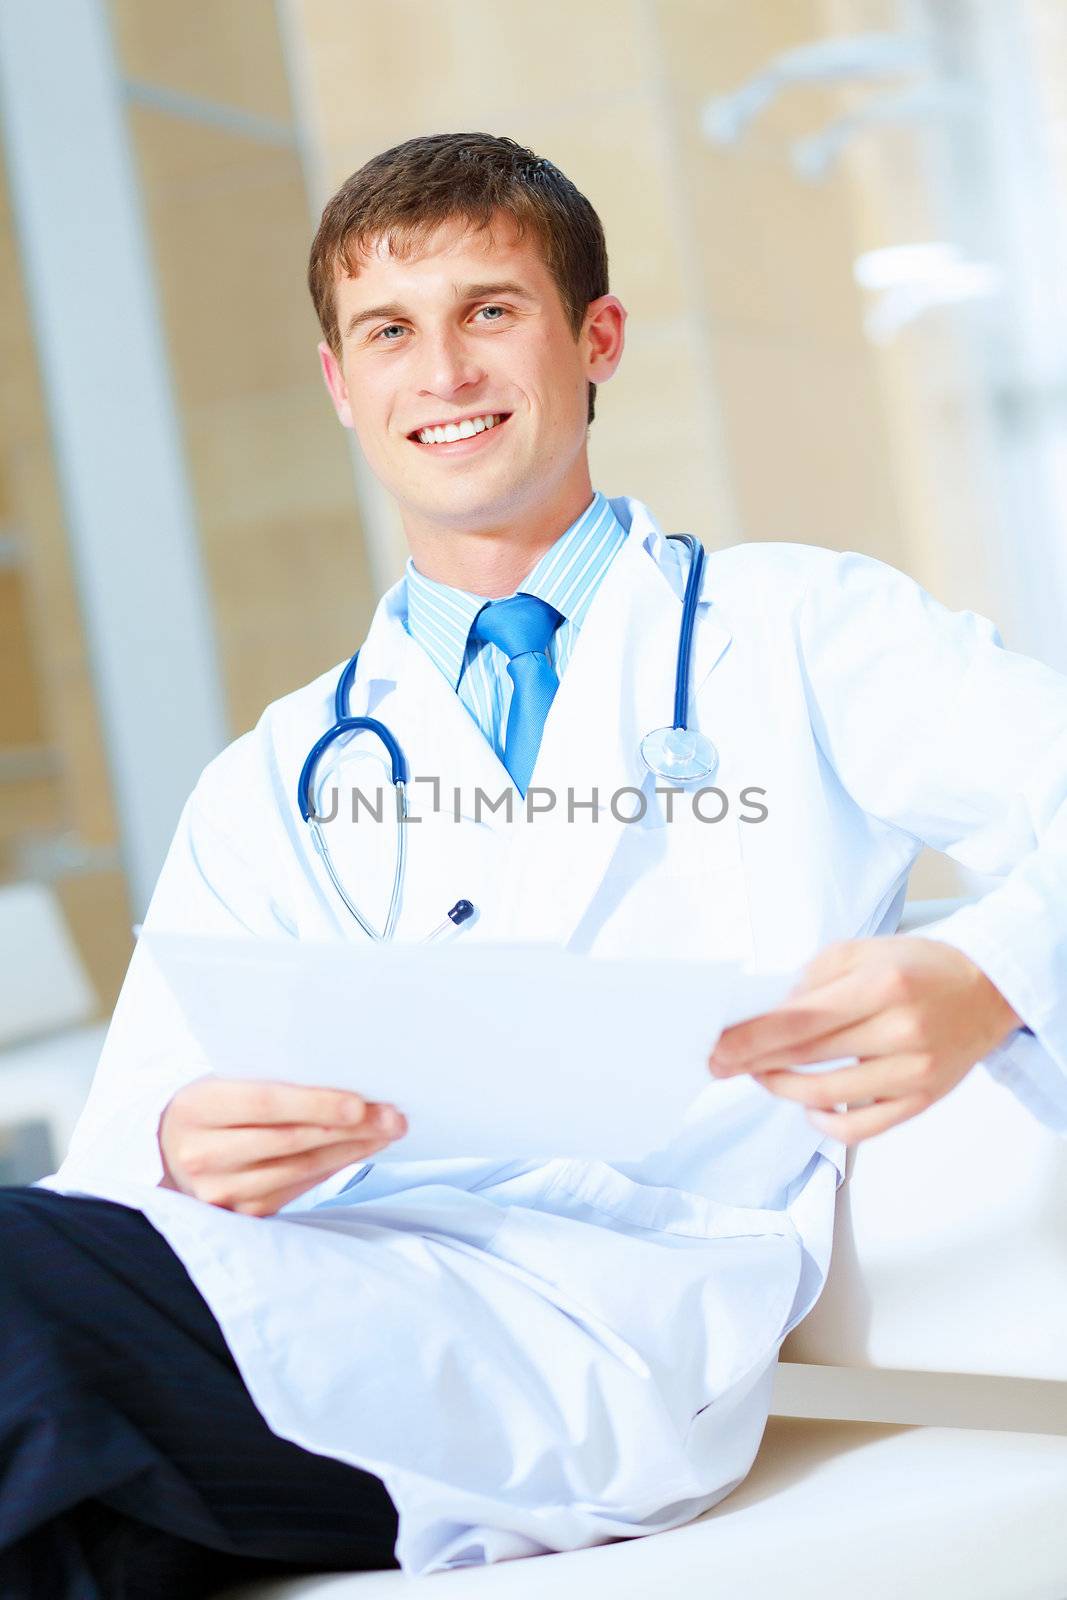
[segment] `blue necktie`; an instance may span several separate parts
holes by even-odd
[[[471,629],[471,637],[494,644],[509,657],[508,672],[514,686],[508,717],[503,761],[517,789],[525,796],[539,748],[547,714],[560,680],[546,653],[548,644],[564,618],[553,606],[535,596],[521,593],[510,598],[489,603],[477,615]]]

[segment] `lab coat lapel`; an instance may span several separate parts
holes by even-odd
[[[440,670],[406,631],[400,609],[402,601],[398,585],[380,603],[361,654],[353,701],[354,713],[373,715],[390,727],[406,754],[409,770],[409,802],[412,812],[423,815],[434,809],[472,819],[477,788],[494,797],[511,784],[509,776],[487,740]],[[479,817],[492,830],[506,826],[505,819],[480,806]]]
[[[640,804],[638,790],[651,808],[658,803],[654,793],[657,782],[641,761],[640,744],[647,731],[671,723],[683,576],[678,591],[656,557],[659,533],[645,509],[636,503],[628,538],[601,583],[550,711],[526,801],[545,806],[554,796],[553,810],[516,821],[507,899],[512,909],[512,937],[565,941],[572,934],[604,877],[625,826]],[[692,699],[727,647],[730,636],[704,602],[698,615],[691,682]]]

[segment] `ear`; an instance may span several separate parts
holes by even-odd
[[[326,341],[320,341],[318,349],[323,377],[339,420],[344,427],[351,429],[353,425],[347,387],[340,364]]]
[[[586,377],[593,383],[600,384],[608,380],[618,367],[624,349],[624,330],[627,312],[616,296],[608,294],[590,302],[587,311],[582,334],[586,349]]]

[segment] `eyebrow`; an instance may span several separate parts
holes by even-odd
[[[456,302],[465,303],[480,299],[506,296],[520,299],[533,303],[535,296],[515,281],[458,284],[455,294]],[[368,322],[380,320],[397,320],[408,315],[407,309],[400,302],[392,302],[356,312],[349,318],[344,331],[344,337],[348,337],[359,327]]]

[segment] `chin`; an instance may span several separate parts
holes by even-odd
[[[502,510],[515,504],[522,494],[524,486],[522,479],[516,480],[513,474],[491,473],[475,473],[465,474],[457,472],[446,481],[421,481],[417,493],[422,508],[432,514],[445,511],[457,514],[467,511],[474,512],[480,509],[490,513],[496,508]]]

